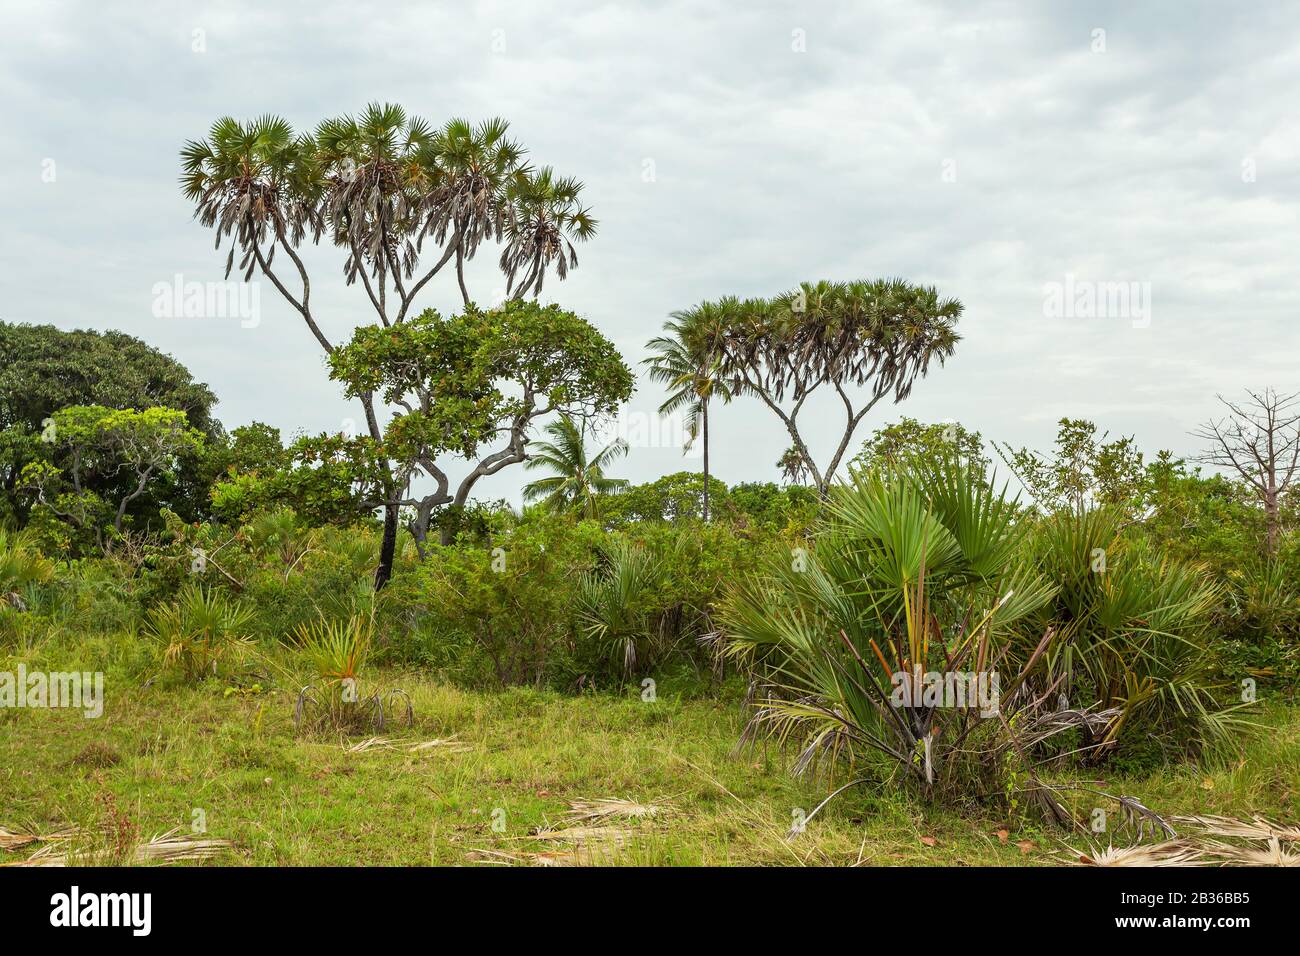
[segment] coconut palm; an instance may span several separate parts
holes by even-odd
[[[517,298],[540,295],[547,268],[554,262],[557,277],[563,281],[569,269],[579,265],[573,241],[585,241],[595,234],[597,222],[578,200],[584,185],[572,177],[558,177],[550,167],[543,167],[536,171],[524,171],[514,176],[507,190],[510,211],[505,230],[505,246],[500,259],[500,267],[507,277],[507,293]]]
[[[655,353],[642,363],[648,366],[650,379],[668,386],[669,398],[659,406],[659,414],[667,415],[686,408],[687,440],[684,451],[690,448],[698,436],[703,438],[703,520],[709,521],[709,402],[714,397],[728,403],[734,395],[724,377],[716,344],[721,330],[722,317],[720,311],[707,303],[694,309],[674,312],[664,329],[671,334],[652,339],[647,346]]]
[[[586,518],[597,517],[600,496],[616,493],[627,485],[627,480],[606,477],[603,470],[613,461],[627,453],[629,444],[623,439],[616,439],[589,460],[582,429],[570,416],[562,416],[544,429],[553,438],[553,442],[541,442],[531,447],[525,469],[547,467],[556,474],[530,483],[524,489],[524,499],[530,502],[540,500],[545,508],[557,512],[575,512]]]

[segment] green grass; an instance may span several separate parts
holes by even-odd
[[[791,778],[788,755],[771,745],[736,756],[733,751],[744,720],[737,699],[680,698],[662,687],[657,702],[642,702],[638,693],[576,697],[536,691],[471,692],[431,682],[417,674],[382,672],[374,684],[407,689],[414,702],[416,726],[385,731],[399,748],[346,753],[359,738],[298,737],[293,730],[291,693],[227,694],[216,681],[195,688],[148,686],[109,674],[103,717],[85,720],[78,711],[0,710],[0,827],[26,832],[97,826],[113,807],[145,838],[178,827],[188,834],[197,808],[206,814],[207,837],[231,840],[235,846],[213,862],[232,865],[460,865],[565,850],[572,844],[533,838],[534,831],[565,822],[571,801],[618,797],[672,808],[643,824],[623,824],[630,832],[617,850],[586,850],[583,861],[643,865],[1022,865],[1061,862],[1063,834],[1023,815],[932,810],[885,789],[858,787],[831,804],[793,841],[785,839],[797,808],[809,813],[829,791],[827,780]],[[1262,713],[1263,732],[1209,766],[1181,765],[1140,778],[1099,773],[1101,789],[1134,796],[1161,813],[1261,814],[1289,822],[1300,817],[1300,709],[1277,704]],[[411,753],[411,743],[453,737],[462,746]],[[1080,793],[1074,806],[1082,817],[1099,800]],[[1119,845],[1133,840],[1121,832],[1099,838]],[[494,811],[504,811],[504,833],[493,829]],[[5,863],[26,857],[30,848],[0,856]]]

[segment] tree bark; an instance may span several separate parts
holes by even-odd
[[[1271,484],[1266,490],[1264,500],[1266,524],[1266,534],[1265,545],[1267,558],[1273,559],[1277,554],[1279,541],[1280,521],[1278,495],[1275,485]]]
[[[396,501],[398,489],[392,487],[392,470],[390,461],[383,459],[383,465],[390,478],[385,483],[384,524],[379,559],[375,574],[375,591],[381,590],[392,577],[400,509]],[[373,396],[369,393],[365,393],[361,397],[366,416],[368,430],[373,440],[377,443],[382,442],[382,434],[375,414]]]
[[[708,411],[708,399],[706,398],[702,401],[703,436],[703,474],[704,478],[703,501],[703,520],[706,524],[709,520],[709,482],[710,478],[709,461],[709,434]]]
[[[393,504],[386,504],[384,511],[384,522],[379,561],[375,574],[375,590],[379,591],[386,586],[392,576],[398,527],[399,513],[399,507]]]

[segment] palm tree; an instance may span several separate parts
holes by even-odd
[[[709,400],[715,396],[728,403],[734,395],[723,375],[717,346],[725,321],[723,310],[707,303],[693,309],[674,312],[664,328],[671,334],[654,338],[647,344],[655,354],[642,363],[648,366],[650,379],[667,385],[670,393],[668,399],[658,407],[661,415],[671,414],[682,408],[686,409],[688,438],[684,451],[690,448],[697,437],[703,436],[703,520],[709,521],[709,443],[708,418]]]
[[[773,550],[758,573],[739,582],[722,604],[720,621],[730,654],[750,660],[770,692],[757,700],[747,739],[761,727],[804,747],[795,766],[798,773],[822,760],[862,766],[868,750],[892,760],[901,778],[935,800],[968,795],[969,789],[1008,793],[1015,761],[1027,761],[1045,695],[1015,693],[1056,632],[1022,642],[1016,625],[1052,601],[1056,588],[1038,572],[1023,547],[1029,528],[1016,517],[1016,502],[953,459],[908,472],[854,473],[849,484],[836,486],[817,528],[817,546],[804,565],[791,563],[789,550]],[[937,673],[973,675],[972,694],[959,701],[918,695],[926,678]],[[980,724],[991,708],[1006,719]]]
[[[595,234],[597,222],[578,200],[584,185],[572,177],[558,177],[549,166],[536,171],[520,170],[513,175],[506,194],[510,209],[504,231],[505,245],[499,264],[507,279],[507,293],[518,299],[530,294],[536,297],[541,292],[547,267],[554,261],[558,278],[564,280],[569,269],[578,265],[574,241],[585,241]]]
[[[628,485],[627,480],[605,477],[604,470],[610,463],[626,454],[629,446],[624,439],[616,439],[589,460],[581,428],[571,417],[566,415],[551,423],[545,430],[555,441],[537,443],[524,466],[528,469],[547,467],[557,474],[531,483],[524,488],[524,499],[530,502],[541,499],[543,506],[555,512],[575,512],[586,518],[597,517],[600,496],[615,493]]]
[[[195,215],[204,226],[216,228],[218,247],[228,236],[232,240],[225,271],[226,278],[232,272],[237,251],[241,253],[240,268],[246,282],[258,266],[262,247],[277,240],[297,246],[309,229],[318,236],[324,223],[315,207],[323,189],[315,159],[315,144],[309,137],[297,136],[284,118],[268,115],[245,124],[227,116],[214,123],[206,140],[188,141],[182,151],[182,187],[186,197],[195,203]]]
[[[432,143],[441,175],[437,187],[436,217],[429,223],[428,233],[441,245],[449,228],[459,237],[456,254],[457,279],[465,305],[471,302],[464,278],[464,262],[473,257],[482,239],[499,240],[503,235],[510,208],[508,190],[512,183],[530,171],[522,163],[524,149],[506,136],[510,125],[504,119],[494,118],[474,126],[462,118],[449,121],[434,137]]]

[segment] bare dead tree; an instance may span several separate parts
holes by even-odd
[[[1209,442],[1211,447],[1195,460],[1220,467],[1232,469],[1251,489],[1263,506],[1266,526],[1265,551],[1271,557],[1277,552],[1281,530],[1280,501],[1300,469],[1300,413],[1295,406],[1300,393],[1282,395],[1270,387],[1258,392],[1246,389],[1250,401],[1238,404],[1218,397],[1230,414],[1222,420],[1213,420],[1192,434]]]

